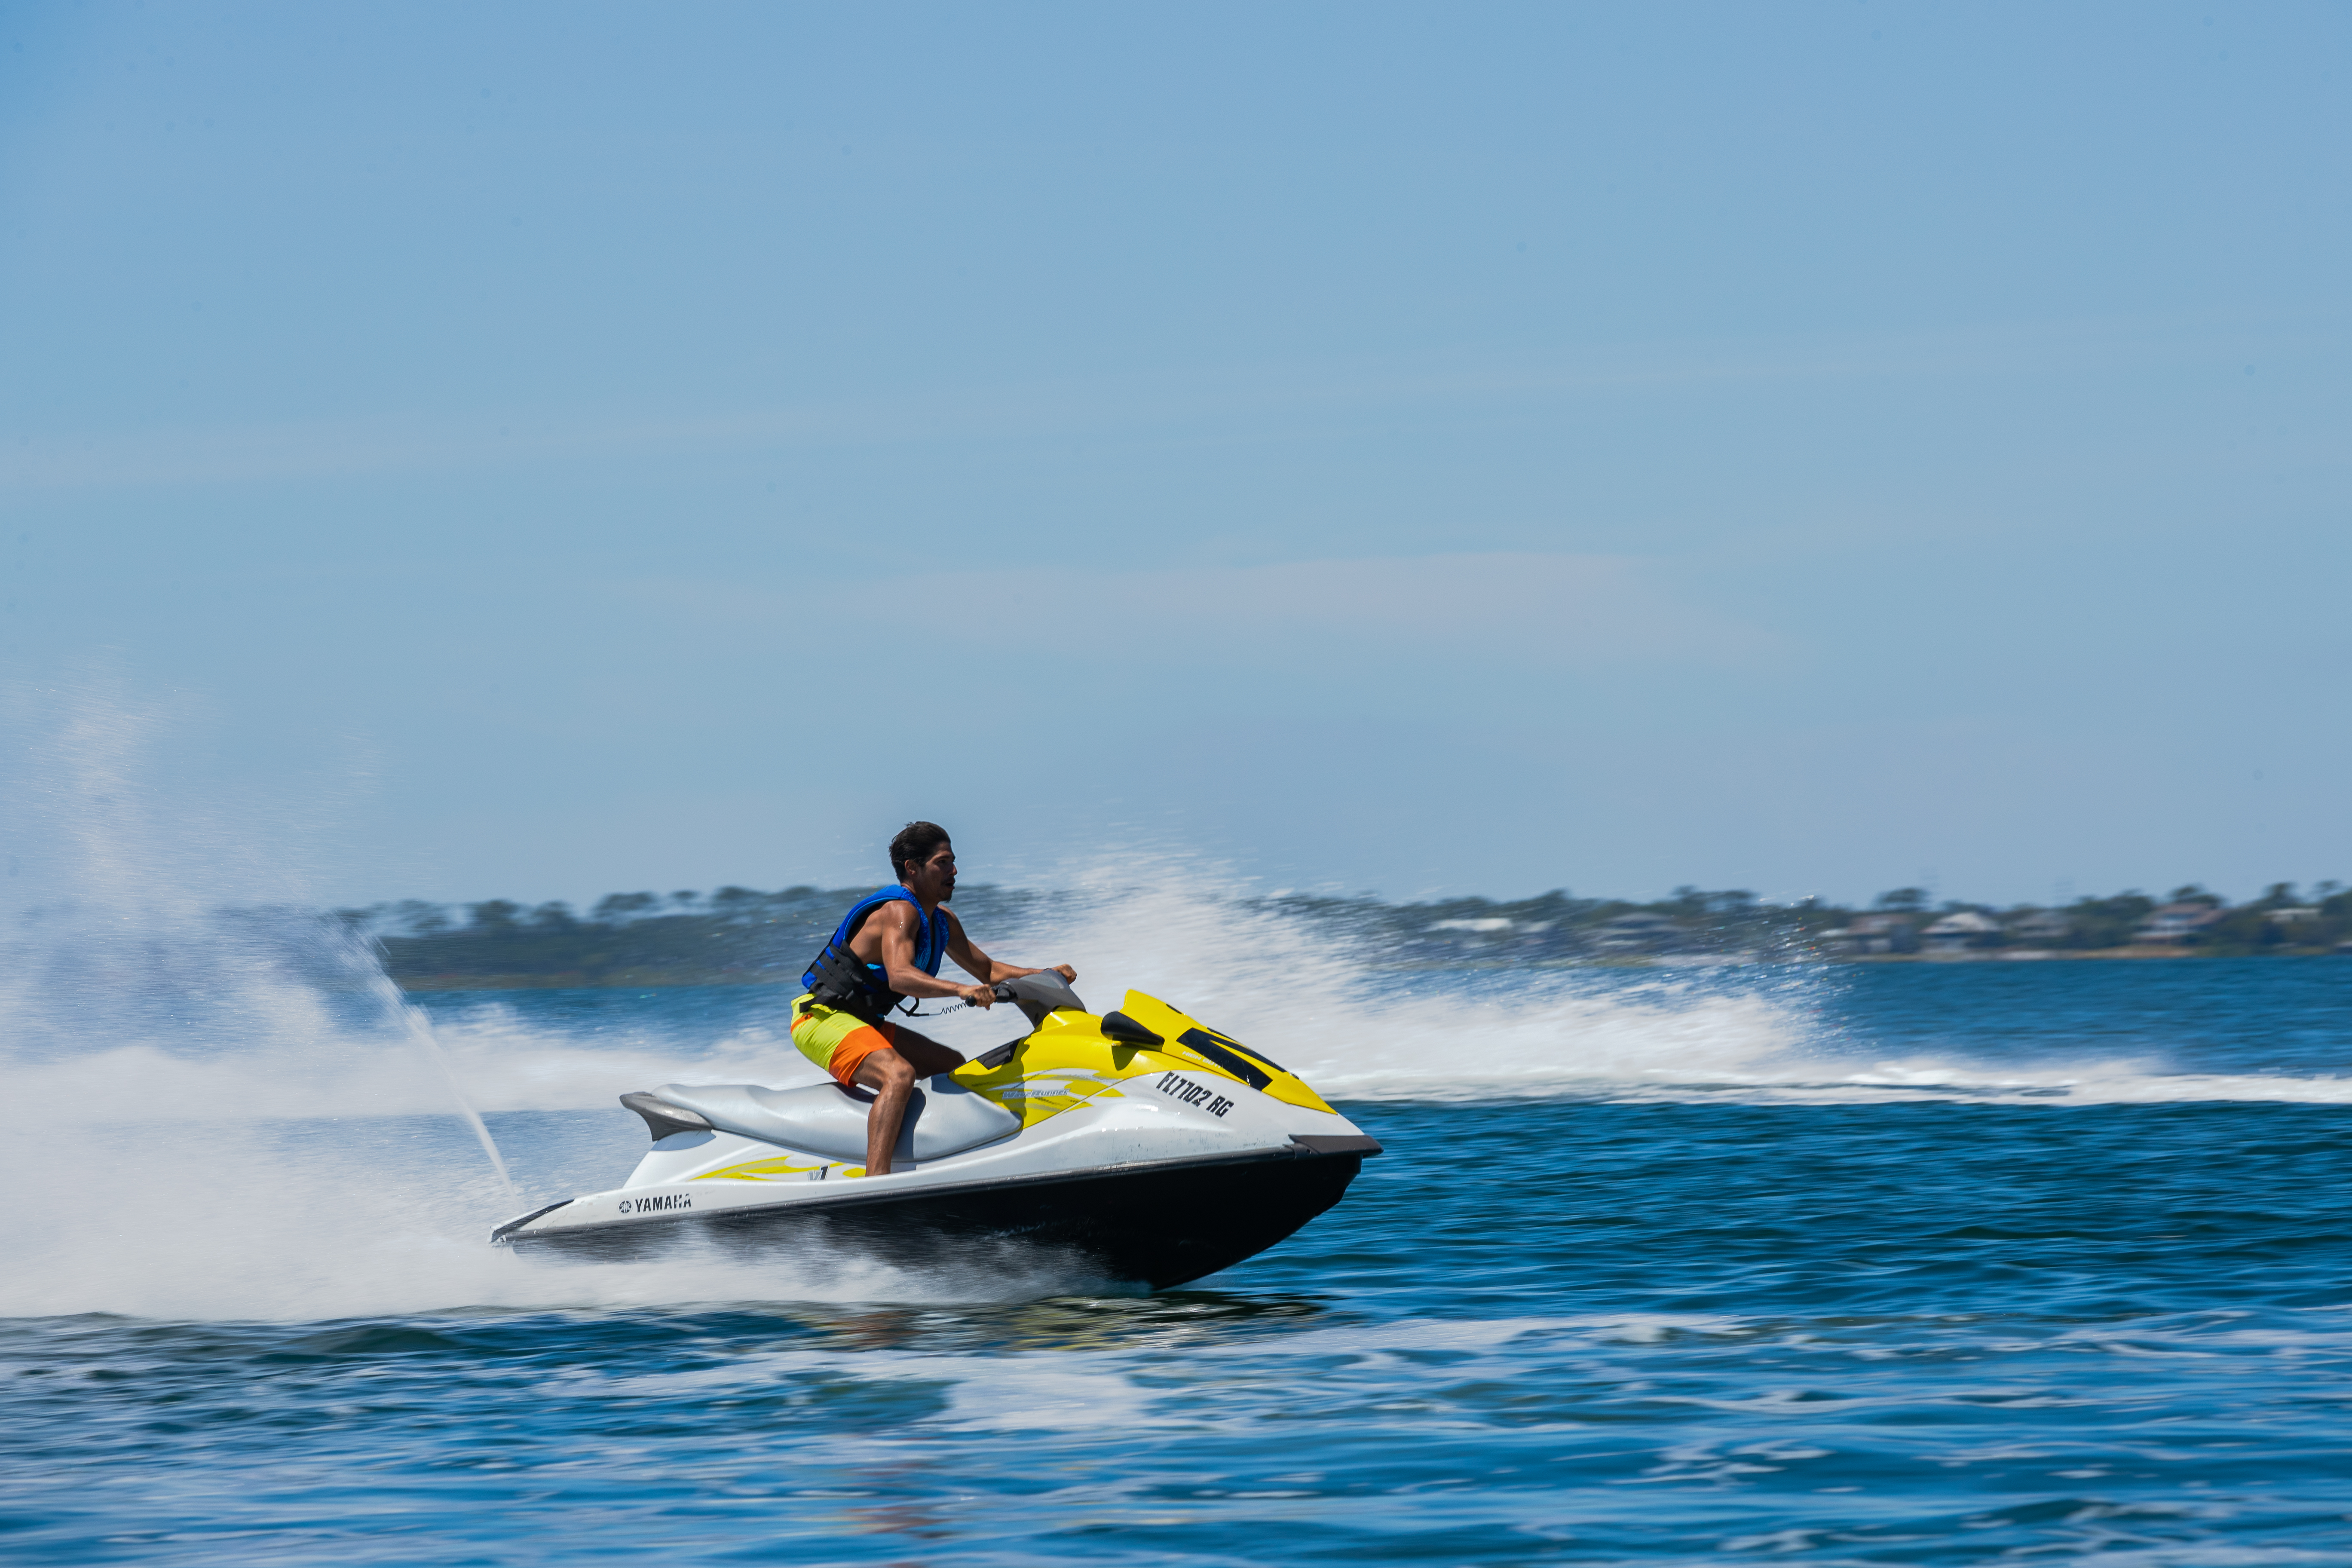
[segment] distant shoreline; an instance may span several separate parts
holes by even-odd
[[[2193,949],[2141,946],[2098,950],[1991,950],[1954,952],[1765,956],[1751,954],[1633,955],[1575,961],[1476,962],[1443,967],[1614,970],[1702,968],[1802,964],[1837,965],[1913,964],[1979,966],[2042,962],[2189,962],[2248,957],[2273,960],[2352,957],[2327,952],[2295,952],[2258,954],[2210,952]],[[578,989],[645,990],[716,986],[798,985],[800,976],[755,972],[642,970],[594,977],[582,972],[542,973],[399,975],[394,982],[404,994]]]
[[[1822,903],[1765,904],[1748,891],[1685,889],[1650,904],[1573,896],[1564,889],[1506,902],[1475,897],[1398,905],[1366,897],[1202,895],[1202,912],[1242,931],[1310,931],[1358,963],[1382,970],[1713,967],[1727,963],[2105,961],[2352,953],[2352,890],[2332,881],[2315,884],[2307,901],[2284,882],[2255,902],[2234,907],[2192,885],[2174,889],[2167,903],[2139,892],[2076,900],[2062,908],[1996,908],[1949,901],[1931,909],[1923,889],[1893,889],[1865,910]],[[458,911],[417,901],[335,911],[332,918],[377,949],[388,977],[409,993],[793,984],[863,889],[800,886],[772,892],[730,886],[712,893],[614,894],[581,917],[565,905],[487,900]],[[1053,891],[974,885],[959,890],[958,912],[984,931],[1019,930],[1057,906]]]

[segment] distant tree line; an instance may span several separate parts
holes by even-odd
[[[1473,899],[1384,908],[1370,921],[1406,954],[1434,963],[1455,963],[1480,953],[1493,958],[1605,962],[1680,955],[1778,960],[2042,953],[2148,955],[2174,952],[2212,956],[2352,952],[2352,891],[2330,879],[2302,896],[2293,883],[2273,883],[2259,900],[2235,906],[2198,884],[2177,887],[2160,900],[2137,890],[2078,898],[2061,905],[2020,904],[2004,907],[1958,900],[1937,901],[1921,887],[1895,888],[1862,908],[1810,899],[1785,905],[1765,902],[1750,890],[1678,888],[1664,900],[1580,900],[1561,889],[1511,903]]]
[[[871,888],[825,890],[801,885],[772,893],[730,885],[707,896],[693,890],[612,894],[600,900],[584,919],[562,900],[526,906],[502,899],[450,907],[414,900],[336,911],[336,917],[374,939],[392,979],[411,990],[785,982],[797,979],[850,904]],[[957,908],[1011,911],[1029,900],[1022,894],[971,888],[960,894]]]
[[[2203,955],[2352,953],[2352,890],[2327,880],[2301,894],[2293,883],[2273,884],[2262,898],[2236,906],[2192,883],[2158,899],[2136,890],[2047,906],[1936,901],[1922,888],[1897,888],[1858,908],[1813,900],[1775,905],[1748,890],[1681,888],[1649,902],[1577,897],[1561,889],[1517,901],[1470,898],[1396,905],[1371,900],[1289,895],[1244,900],[1244,907],[1318,922],[1375,963],[1442,966],[1741,959],[1764,961],[2185,952]],[[802,885],[769,893],[732,885],[713,891],[613,893],[582,917],[562,901],[528,906],[499,899],[454,907],[413,900],[335,911],[338,918],[376,942],[390,976],[409,990],[794,982],[862,889],[826,889]],[[974,886],[960,891],[957,909],[997,930],[1055,900],[1054,894]]]

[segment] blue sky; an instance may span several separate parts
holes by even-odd
[[[0,633],[17,742],[91,706],[139,719],[152,811],[257,825],[320,899],[592,897],[609,889],[858,881],[907,816],[946,821],[977,874],[1030,880],[1135,843],[1223,860],[1272,884],[1428,893],[1655,893],[1679,882],[1853,898],[1928,876],[1945,894],[2006,900],[2198,879],[2240,895],[2273,878],[2352,877],[2344,805],[2352,432],[2352,11],[2340,5],[1957,6],[1848,0],[1818,5],[1169,6],[24,5],[0,10]]]

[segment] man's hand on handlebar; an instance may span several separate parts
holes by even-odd
[[[1066,963],[1053,966],[1052,972],[1058,973],[1068,983],[1074,984],[1076,977],[1074,967]]]
[[[999,999],[993,987],[986,984],[974,984],[960,987],[958,994],[962,1002],[967,1005],[986,1009]]]

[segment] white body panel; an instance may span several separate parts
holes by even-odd
[[[655,1144],[621,1188],[581,1196],[513,1228],[514,1238],[665,1219],[683,1215],[767,1208],[816,1209],[831,1205],[964,1185],[1176,1162],[1281,1154],[1301,1138],[1361,1138],[1360,1130],[1339,1114],[1288,1105],[1238,1082],[1204,1072],[1170,1069],[1103,1082],[1090,1097],[1003,1138],[932,1161],[900,1165],[884,1177],[851,1176],[850,1162],[725,1130],[671,1133]]]

